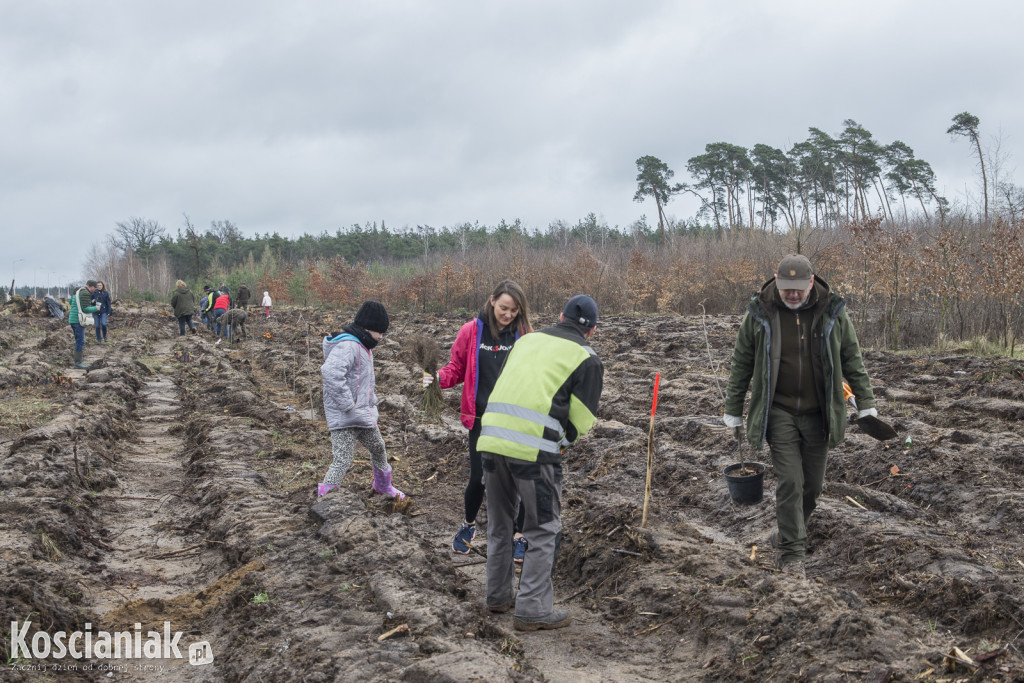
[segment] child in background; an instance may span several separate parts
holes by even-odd
[[[272,304],[272,301],[268,291],[264,291],[262,300],[262,304],[265,310],[265,317],[269,319],[270,312],[270,308]]]
[[[344,333],[324,338],[323,343],[325,361],[322,367],[324,411],[331,436],[333,461],[317,491],[319,497],[339,485],[353,462],[355,441],[362,443],[370,452],[373,471],[373,492],[403,501],[406,495],[392,485],[392,469],[387,460],[385,444],[377,424],[378,414],[372,351],[389,327],[389,318],[383,305],[375,301],[366,301],[360,307],[353,322],[343,328]]]

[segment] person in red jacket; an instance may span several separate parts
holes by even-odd
[[[455,535],[452,544],[453,552],[467,555],[476,532],[475,520],[484,496],[483,472],[480,455],[475,446],[481,430],[480,419],[505,360],[516,340],[523,334],[532,331],[526,298],[520,286],[510,279],[499,283],[484,305],[477,318],[462,326],[452,346],[450,362],[438,371],[440,388],[449,388],[461,383],[463,387],[460,412],[462,423],[469,431],[470,478],[464,493],[465,521]],[[514,540],[516,562],[522,562],[526,549],[526,540],[519,531],[522,525],[522,509]],[[424,386],[428,386],[434,378],[424,373]]]
[[[219,318],[231,308],[231,299],[226,288],[222,288],[216,296],[214,301],[212,313],[213,317],[216,322],[216,334],[219,338],[222,333],[222,325]]]

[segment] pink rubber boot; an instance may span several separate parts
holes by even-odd
[[[317,488],[317,497],[321,497],[327,493],[331,490],[339,486],[338,484],[334,484],[318,483]]]
[[[373,483],[372,487],[374,492],[389,497],[393,497],[400,501],[405,499],[406,495],[392,485],[392,469],[389,463],[386,470],[379,470],[373,467]]]

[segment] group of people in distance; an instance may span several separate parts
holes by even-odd
[[[195,296],[184,281],[177,279],[175,291],[171,298],[170,304],[178,324],[179,336],[186,336],[186,327],[191,334],[197,333],[192,319],[198,310],[203,323],[219,337],[228,338],[232,330],[235,330],[235,338],[247,338],[246,324],[251,293],[246,284],[242,282],[234,300],[227,286],[223,282],[217,290],[205,284],[203,294],[197,305]],[[268,291],[264,291],[262,302],[266,318],[270,317],[271,298]]]
[[[232,324],[247,337],[245,326],[251,293],[245,283],[240,285],[236,303],[232,301],[227,287],[223,283],[218,290],[213,290],[208,284],[204,288],[204,295],[199,303],[185,281],[177,280],[170,301],[174,316],[178,322],[179,336],[184,336],[187,330],[194,334],[196,329],[192,318],[198,311],[212,331],[216,324],[216,334],[226,338]],[[69,298],[68,322],[72,330],[74,339],[73,366],[77,369],[90,369],[90,364],[82,362],[86,337],[84,327],[93,326],[97,343],[108,344],[108,319],[112,311],[112,298],[103,280],[88,279],[84,286],[75,290]],[[269,319],[272,302],[269,292],[264,291],[262,300],[265,316]],[[221,322],[221,317],[230,312],[229,316]]]
[[[461,327],[451,348],[451,361],[436,373],[441,389],[462,384],[461,421],[469,433],[470,478],[464,493],[464,518],[451,541],[454,553],[469,553],[476,534],[476,518],[487,491],[487,551],[485,601],[489,613],[504,613],[514,608],[513,625],[518,630],[558,629],[572,623],[567,610],[554,608],[552,573],[561,536],[562,454],[595,425],[603,381],[603,365],[588,341],[597,328],[598,304],[586,294],[572,297],[565,305],[555,325],[533,332],[526,298],[516,282],[501,281],[485,302],[478,316]],[[812,267],[805,255],[783,257],[774,274],[748,302],[733,349],[723,420],[736,440],[745,440],[758,450],[769,445],[776,481],[776,530],[769,535],[777,569],[794,580],[806,581],[807,524],[822,491],[828,450],[844,440],[847,421],[843,379],[851,386],[861,418],[877,415],[873,393],[845,302]],[[380,302],[366,301],[351,324],[324,339],[323,387],[325,412],[331,435],[333,461],[316,494],[321,497],[340,484],[352,461],[355,441],[363,443],[371,453],[374,493],[404,499],[406,495],[395,487],[379,428],[372,353],[389,328],[389,317]],[[515,566],[523,563],[518,593],[514,589]],[[745,429],[742,415],[748,390],[750,397]],[[424,387],[435,380],[424,372]]]

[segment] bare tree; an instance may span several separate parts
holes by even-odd
[[[237,225],[228,220],[222,221],[211,221],[211,226],[210,231],[217,239],[222,244],[233,244],[243,238]]]
[[[999,194],[1005,207],[1005,213],[1008,219],[1012,223],[1016,223],[1024,218],[1024,188],[1013,183],[1007,182],[1001,182],[998,189]]]
[[[122,252],[133,251],[138,252],[147,250],[154,246],[159,239],[165,235],[165,231],[157,221],[135,217],[130,217],[128,221],[116,223],[116,229],[114,234],[109,236],[110,243]]]

